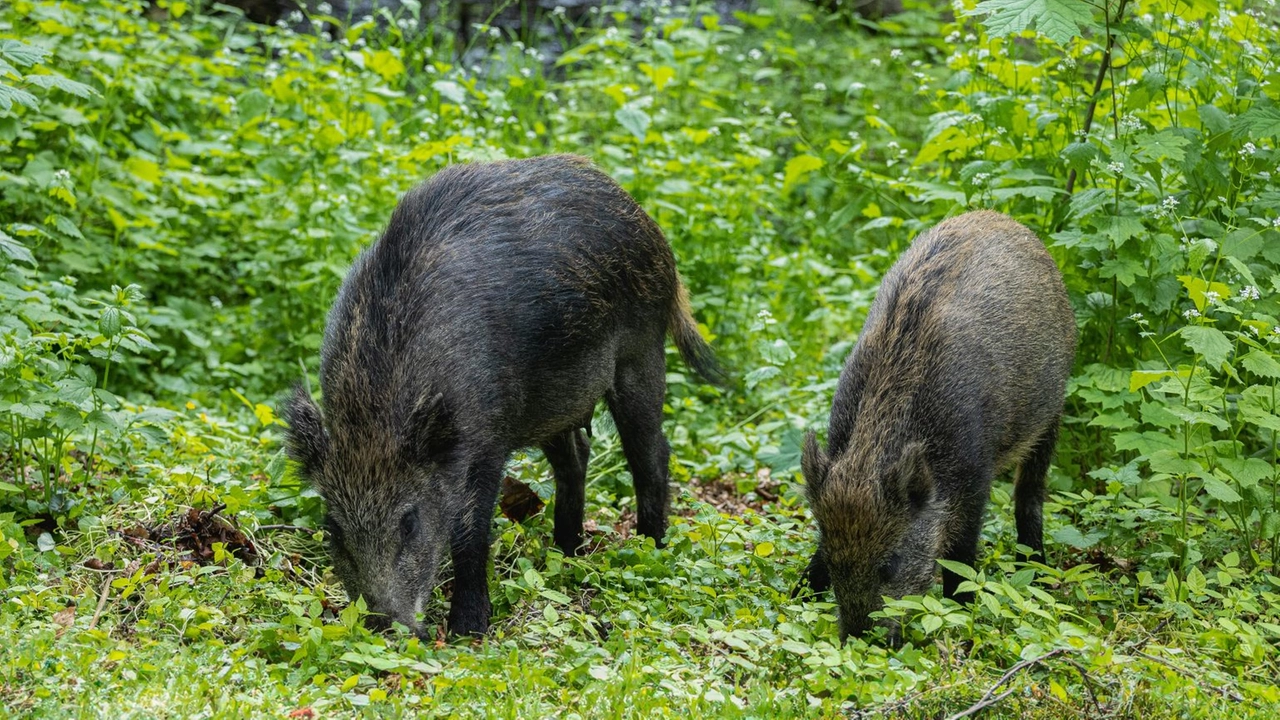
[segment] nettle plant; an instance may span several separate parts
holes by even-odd
[[[952,75],[932,95],[935,111],[914,164],[936,181],[906,184],[923,200],[1002,208],[1041,230],[1063,269],[1080,322],[1081,342],[1058,465],[1080,477],[1075,489],[1123,497],[1152,518],[1172,518],[1174,522],[1105,526],[1085,536],[1073,528],[1061,538],[1083,549],[1104,537],[1155,542],[1146,563],[1167,563],[1181,579],[1201,559],[1236,551],[1244,562],[1266,565],[1280,561],[1280,505],[1277,500],[1277,338],[1280,312],[1280,190],[1274,177],[1280,128],[1275,58],[1280,29],[1266,12],[1199,3],[1110,1],[1101,9],[1081,1],[1048,5],[1011,0],[961,3],[949,41],[960,43],[946,61]],[[1208,525],[1227,531],[1205,534]]]
[[[85,482],[93,473],[93,462],[104,444],[132,422],[108,388],[113,370],[140,352],[155,349],[134,315],[144,296],[138,286],[112,287],[109,293],[84,293],[71,275],[49,280],[40,275],[30,244],[56,243],[59,237],[81,234],[71,217],[79,203],[70,172],[58,169],[44,180],[0,173],[0,193],[8,202],[18,197],[19,216],[31,217],[32,222],[10,222],[0,227],[0,354],[0,459],[9,481],[0,482],[0,501],[29,514],[76,515],[77,501],[68,484]],[[14,40],[0,40],[0,149],[28,133],[45,95],[57,89],[84,99],[96,94],[91,88],[52,73],[43,66],[50,59],[47,50]],[[71,451],[78,447],[86,452],[78,464]]]

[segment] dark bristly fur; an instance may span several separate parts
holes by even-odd
[[[937,557],[973,565],[991,480],[1006,468],[1017,467],[1015,495],[1018,542],[1042,555],[1041,515],[1045,483],[1075,349],[1076,324],[1058,268],[1033,232],[1002,214],[980,210],[948,220],[917,238],[885,277],[860,336],[843,369],[834,400],[825,452],[810,433],[802,459],[811,507],[820,529],[819,547],[804,575],[810,587],[820,591],[833,586],[839,610],[842,638],[872,626],[868,614],[881,607],[883,597],[925,593],[932,585]],[[944,570],[944,593],[957,599],[958,576]]]
[[[686,363],[710,381],[722,376],[692,317],[670,247],[660,229],[617,184],[580,157],[550,156],[535,159],[449,167],[404,196],[382,237],[356,260],[328,317],[320,368],[325,417],[300,388],[289,402],[290,453],[327,501],[332,560],[351,598],[363,595],[372,611],[421,631],[415,616],[431,590],[443,551],[449,548],[456,574],[448,625],[452,634],[484,633],[490,614],[487,578],[491,522],[505,462],[513,449],[541,446],[556,476],[555,543],[569,555],[581,546],[589,425],[594,406],[604,396],[617,427],[636,488],[639,531],[661,543],[667,524],[669,446],[661,433],[665,380],[664,337],[670,331]]]

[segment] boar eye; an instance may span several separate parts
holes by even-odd
[[[900,558],[897,553],[893,553],[877,568],[877,574],[882,582],[889,582],[897,575],[900,564]]]
[[[402,516],[400,522],[401,533],[404,540],[411,540],[417,535],[419,528],[419,521],[418,514],[416,509],[411,509]]]

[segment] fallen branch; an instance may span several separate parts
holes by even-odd
[[[110,593],[110,587],[112,579],[109,575],[104,581],[100,594],[99,600],[94,614],[88,627],[90,631],[94,630],[100,619],[103,612]]]
[[[986,708],[997,704],[1014,692],[1015,688],[1011,688],[998,695],[994,694],[1021,671],[1050,659],[1068,652],[1067,648],[1058,648],[1040,656],[1020,662],[1010,668],[983,696],[979,701],[960,713],[949,716],[946,720],[957,720],[977,713]]]

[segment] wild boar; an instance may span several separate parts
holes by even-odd
[[[711,382],[724,379],[712,352],[699,333],[671,249],[661,230],[621,187],[582,158],[564,155],[448,167],[403,197],[382,236],[356,259],[328,316],[319,365],[324,415],[300,386],[287,405],[288,451],[327,503],[326,523],[334,569],[352,599],[363,596],[371,611],[424,633],[416,617],[431,592],[444,550],[449,549],[455,578],[447,624],[451,635],[485,633],[491,613],[487,582],[491,526],[505,463],[514,449],[541,447],[556,477],[554,541],[567,554],[576,553],[582,541],[589,422],[602,396],[614,419],[635,485],[638,531],[661,544],[667,526],[669,446],[662,433],[666,365],[663,340],[669,331],[686,363]]]
[[[882,606],[882,597],[925,593],[933,584],[937,557],[973,565],[993,476],[1016,466],[1015,494],[1017,542],[1042,554],[1042,503],[1076,343],[1076,322],[1059,270],[1035,234],[1006,215],[981,210],[947,220],[918,237],[885,276],[862,331],[841,372],[829,422],[826,451],[810,432],[801,458],[809,502],[820,531],[819,547],[803,577],[818,592],[833,586],[838,607],[842,640],[871,628],[869,614]],[[958,575],[943,571],[944,594],[963,602],[971,598],[957,595]]]

